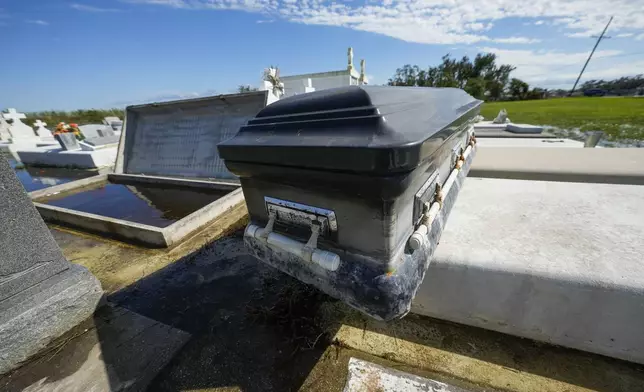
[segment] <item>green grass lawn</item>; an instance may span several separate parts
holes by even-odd
[[[578,128],[583,131],[597,130],[604,131],[610,140],[629,139],[644,140],[644,98],[618,97],[614,98],[592,97],[578,97],[574,98],[557,98],[542,100],[501,102],[484,103],[481,113],[487,120],[492,120],[502,108],[506,108],[509,117],[513,122],[540,125],[548,125],[566,129]]]

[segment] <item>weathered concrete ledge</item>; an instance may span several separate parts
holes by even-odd
[[[641,259],[644,251],[644,186],[631,185],[595,184],[469,178],[465,183],[450,217],[431,265],[414,301],[412,312],[640,363],[644,363],[644,264]]]
[[[644,149],[632,148],[621,148],[617,149],[603,148],[571,148],[489,147],[481,146],[469,174],[470,177],[502,178],[513,179],[574,182],[584,182],[644,185]]]
[[[189,188],[204,189],[215,189],[219,190],[232,191],[239,188],[239,181],[217,181],[193,179],[188,179],[172,177],[142,175],[126,174],[118,173],[120,174],[110,174],[106,177],[112,182],[115,183],[130,184],[128,183],[149,184],[159,184],[175,186],[181,186]]]
[[[219,181],[213,181],[193,180],[167,177],[114,174],[104,174],[36,191],[29,194],[42,218],[47,222],[84,230],[90,233],[104,235],[108,237],[153,247],[170,247],[176,245],[220,216],[244,201],[243,193],[239,184]],[[50,205],[38,202],[48,196],[56,194],[72,194],[100,186],[109,180],[116,183],[180,186],[188,188],[225,190],[229,193],[174,223],[164,228],[74,210]]]
[[[86,178],[50,187],[27,193],[31,199],[36,200],[51,195],[75,191],[75,192],[99,186],[108,180],[107,174],[99,174],[99,175]]]

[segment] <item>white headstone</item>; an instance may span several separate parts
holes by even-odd
[[[74,134],[72,133],[60,133],[55,136],[55,138],[60,144],[63,149],[69,151],[78,150],[82,149],[78,142]]]
[[[112,123],[116,122],[119,123],[121,122],[120,118],[115,116],[108,116],[110,117],[105,117],[103,120],[103,124],[107,125],[112,126]]]
[[[15,108],[10,108],[6,110],[8,111],[2,113],[2,117],[6,120],[11,122],[10,126],[9,131],[11,135],[12,142],[18,141],[39,139],[32,128],[25,124],[20,121],[26,117],[24,113],[18,113]]]
[[[51,140],[51,141],[55,140],[53,135],[50,130],[46,128],[47,123],[43,122],[42,121],[38,119],[33,124],[34,127],[36,127],[36,132],[39,137],[44,140]]]
[[[305,81],[305,88],[304,86],[305,93],[314,92],[315,90],[316,89],[312,86],[312,82],[311,78],[307,78]]]

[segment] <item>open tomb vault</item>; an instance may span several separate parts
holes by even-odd
[[[237,178],[227,170],[217,151],[217,144],[231,137],[267,104],[268,92],[262,91],[132,106],[126,108],[126,118],[121,137],[114,173],[101,175],[33,192],[29,194],[45,221],[117,239],[155,247],[169,247],[177,244],[190,235],[201,229],[239,203],[243,202],[243,194]],[[143,218],[146,209],[153,211],[154,217]],[[166,216],[175,207],[171,217]]]

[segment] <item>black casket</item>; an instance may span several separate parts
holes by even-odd
[[[352,86],[326,90],[289,97],[267,106],[232,138],[218,145],[219,152],[229,170],[240,178],[251,221],[244,234],[245,244],[257,258],[341,300],[375,318],[386,320],[402,317],[409,311],[412,300],[423,279],[447,218],[474,156],[476,142],[472,126],[482,103],[460,89],[370,86]]]

